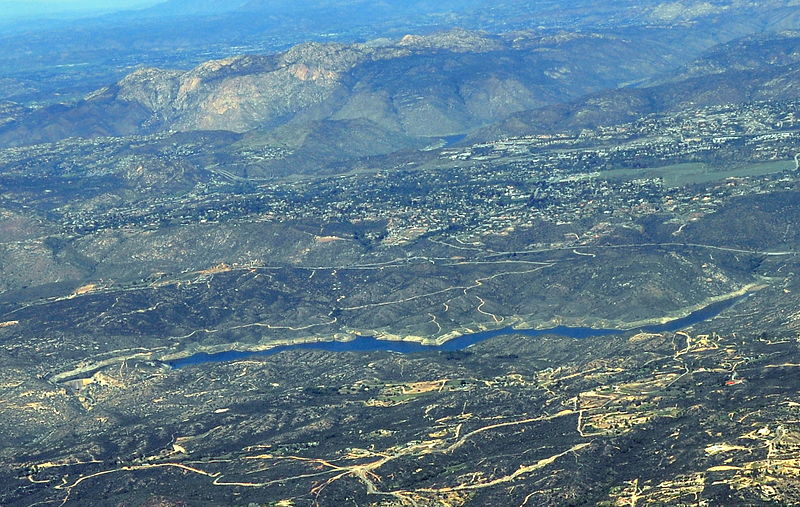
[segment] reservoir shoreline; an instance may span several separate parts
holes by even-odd
[[[431,345],[412,341],[389,340],[368,336],[358,336],[352,340],[344,341],[330,340],[280,345],[264,350],[255,350],[247,351],[233,350],[216,353],[201,352],[177,359],[164,361],[168,366],[177,369],[200,364],[228,362],[246,358],[270,356],[286,351],[297,350],[318,350],[330,352],[365,352],[386,351],[404,354],[428,352],[452,352],[466,349],[478,343],[503,335],[519,335],[527,337],[554,335],[577,339],[642,332],[653,333],[677,331],[698,323],[712,319],[747,296],[749,292],[726,299],[715,301],[704,307],[694,311],[683,317],[657,323],[641,325],[623,329],[559,326],[543,329],[516,329],[511,326],[465,334],[438,344]]]

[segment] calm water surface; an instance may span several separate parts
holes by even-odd
[[[612,329],[560,326],[548,329],[514,329],[510,327],[467,334],[438,345],[424,345],[420,343],[385,340],[364,336],[345,342],[334,341],[296,344],[278,346],[268,350],[255,352],[231,351],[213,354],[201,353],[166,363],[175,369],[204,363],[225,362],[256,356],[271,356],[284,351],[310,349],[332,352],[359,352],[388,351],[405,354],[436,351],[456,351],[463,350],[473,345],[501,335],[513,334],[534,337],[545,335],[556,335],[578,339],[593,337],[624,334],[635,332],[650,332],[654,333],[676,331],[713,318],[746,296],[741,296],[713,303],[684,317],[663,323],[630,329]]]

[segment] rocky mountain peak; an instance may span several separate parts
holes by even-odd
[[[304,65],[310,67],[319,67],[329,69],[336,72],[341,72],[351,68],[364,60],[372,51],[360,45],[351,45],[339,43],[328,43],[310,42],[295,46],[284,53],[279,58],[281,64],[286,66],[297,65]]]
[[[397,45],[401,47],[411,48],[416,50],[431,49],[438,49],[456,52],[485,52],[499,50],[503,49],[504,45],[498,38],[492,37],[483,32],[472,31],[459,28],[443,32],[439,32],[428,35],[415,35],[409,34],[401,38]]]
[[[154,68],[141,68],[133,72],[118,82],[117,98],[123,100],[131,102],[138,102],[153,111],[157,111],[174,100],[178,94],[181,71],[169,70]]]
[[[238,75],[269,71],[274,69],[274,59],[263,55],[237,55],[231,57],[209,61],[202,63],[187,73],[186,77],[197,78],[207,81]]]

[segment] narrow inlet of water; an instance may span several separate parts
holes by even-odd
[[[438,351],[456,351],[463,350],[473,345],[501,335],[513,334],[534,337],[545,335],[555,335],[578,339],[638,332],[646,332],[655,333],[676,331],[713,318],[742,299],[745,295],[713,303],[684,317],[663,323],[628,329],[610,329],[560,326],[547,329],[514,329],[510,327],[467,334],[438,345],[425,345],[413,342],[385,340],[367,336],[360,336],[350,341],[328,341],[283,345],[262,351],[230,351],[212,354],[200,353],[165,363],[174,368],[178,368],[207,363],[227,362],[255,356],[271,356],[285,351],[310,349],[332,352],[360,352],[387,351],[405,354]]]

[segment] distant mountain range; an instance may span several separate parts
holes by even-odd
[[[52,141],[71,136],[125,135],[177,130],[226,130],[240,132],[326,120],[358,120],[370,122],[378,129],[412,137],[432,137],[459,134],[502,119],[516,112],[562,102],[661,72],[674,66],[674,48],[651,37],[631,41],[617,36],[566,34],[548,37],[524,32],[502,37],[478,32],[458,30],[427,36],[408,36],[392,41],[382,40],[364,44],[306,43],[276,55],[248,55],[207,62],[189,71],[144,68],[70,106],[52,106],[27,113],[0,129],[0,143],[7,146]]]
[[[554,0],[502,0],[490,3],[483,0],[404,1],[324,0],[293,2],[282,0],[237,0],[232,2],[171,0],[145,9],[133,9],[92,18],[0,24],[0,45],[5,49],[0,56],[0,99],[40,105],[72,101],[101,86],[121,78],[139,65],[188,69],[211,59],[225,58],[244,53],[273,53],[307,41],[354,43],[381,37],[399,38],[408,33],[428,34],[457,27],[486,30],[494,33],[527,30],[553,34],[563,31],[615,33],[637,27],[665,29],[664,37],[681,41],[673,56],[686,60],[715,44],[758,32],[800,27],[797,8],[792,0],[692,2],[629,1],[600,2],[583,0],[566,3]]]
[[[128,13],[129,17],[153,12],[162,15],[194,16],[238,12],[256,12],[273,15],[299,14],[305,16],[312,16],[320,12],[345,11],[354,14],[360,12],[362,16],[379,13],[396,15],[401,14],[452,11],[459,11],[478,7],[483,3],[479,0],[466,0],[462,1],[446,0],[436,3],[419,0],[397,1],[388,0],[380,1],[356,0],[319,0],[300,2],[288,0],[170,0],[136,13]],[[512,3],[524,3],[517,0],[512,0]]]
[[[627,122],[648,114],[721,104],[797,98],[800,87],[800,32],[791,32],[747,37],[714,47],[695,60],[678,67],[674,44],[655,29],[629,31],[627,37],[583,34],[538,35],[530,32],[501,36],[463,30],[355,44],[307,43],[275,55],[248,55],[206,62],[189,71],[143,68],[75,103],[26,111],[6,103],[0,134],[0,145],[9,146],[55,141],[69,137],[118,136],[176,131],[219,130],[251,133],[251,143],[284,147],[297,153],[292,163],[300,167],[309,161],[380,155],[404,149],[420,149],[444,137],[467,133],[475,141]],[[644,87],[619,87],[645,78]]]

